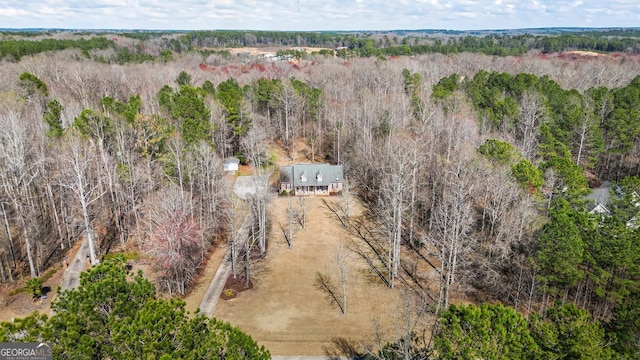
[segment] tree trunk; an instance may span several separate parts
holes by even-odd
[[[25,221],[25,217],[22,215],[22,211],[20,208],[19,210],[20,215],[19,215],[21,223],[23,230],[23,236],[25,243],[27,254],[29,266],[32,278],[37,278],[38,274],[35,267],[32,254],[32,248],[31,241],[30,237],[28,233],[28,228]]]
[[[341,243],[341,247],[338,251],[337,260],[340,271],[340,275],[342,290],[342,313],[345,314],[347,313],[347,288],[346,263],[345,265],[346,256],[344,247]]]
[[[0,257],[3,255],[5,255],[4,258],[4,262],[6,263],[6,267],[7,271],[6,272],[8,276],[10,282],[13,282],[14,280],[11,268],[9,264],[9,262],[6,257],[6,254],[3,253]]]
[[[531,309],[535,287],[536,282],[535,279],[535,275],[536,273],[534,268],[534,271],[531,277],[531,284],[528,298],[527,309],[527,314],[526,318],[528,319],[529,315],[530,314],[532,310]]]
[[[235,225],[235,221],[232,225],[231,243],[230,247],[231,263],[232,275],[235,280],[237,276],[237,242],[238,230]]]
[[[2,260],[2,254],[0,254],[0,273],[1,271],[2,282],[6,282],[7,278],[5,273],[5,269],[4,262]]]
[[[288,197],[288,208],[287,212],[288,216],[288,244],[289,248],[292,248],[293,234],[293,219],[294,215],[293,212],[294,212],[292,204],[291,196],[289,194]]]
[[[88,214],[88,210],[83,203],[83,218],[85,227],[84,234],[88,242],[89,248],[89,253],[91,265],[96,265],[98,262],[94,241],[93,230],[91,222]]]
[[[10,253],[14,269],[16,266],[16,256],[15,254],[13,238],[11,233],[10,224],[9,224],[5,206],[4,207],[4,203],[0,201],[0,205],[2,209],[4,223],[6,232],[7,232],[9,243]]]
[[[248,238],[244,242],[245,257],[244,266],[244,286],[245,288],[249,288],[250,284],[250,271],[251,255],[250,253],[251,249]],[[252,232],[251,230],[252,244],[255,240],[255,232],[253,228],[253,223],[252,225]]]

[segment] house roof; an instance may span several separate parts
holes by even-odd
[[[610,216],[611,214],[609,210],[602,204],[598,204],[588,213],[593,214],[597,213],[606,215]]]
[[[612,214],[606,206],[610,199],[611,195],[615,196],[621,199],[625,197],[623,190],[617,185],[611,185],[610,182],[606,182],[596,189],[592,189],[592,193],[586,196],[586,199],[590,201],[589,214],[600,214],[604,216],[611,216]],[[636,212],[636,216],[632,216],[626,223],[627,228],[640,228],[640,216]],[[631,194],[631,203],[636,207],[640,207],[640,196],[635,190]],[[610,189],[614,190],[611,193]]]
[[[609,201],[610,197],[610,182],[604,182],[601,186],[592,190],[591,194],[587,195],[587,199],[591,201],[593,207],[600,205],[606,207]]]
[[[328,186],[330,183],[343,182],[343,170],[341,165],[317,164],[296,164],[291,166],[285,166],[280,168],[280,180],[284,183],[292,183],[296,186]]]
[[[224,164],[239,164],[240,162],[241,161],[237,158],[232,156],[225,159]]]

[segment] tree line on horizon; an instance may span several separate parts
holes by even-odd
[[[69,39],[34,38],[33,33],[5,32],[0,40],[0,59],[18,61],[21,57],[51,51],[73,48],[84,50],[86,56],[90,50],[112,48],[117,53],[109,58],[99,58],[100,61],[121,63],[160,60],[165,62],[170,52],[180,53],[194,51],[204,48],[254,47],[269,46],[326,47],[337,50],[336,54],[341,57],[397,56],[435,53],[446,54],[468,52],[500,56],[518,56],[533,50],[549,53],[577,50],[603,52],[640,53],[640,37],[635,29],[628,30],[592,31],[540,35],[530,34],[483,33],[478,35],[423,34],[416,32],[397,34],[392,31],[381,34],[369,32],[299,32],[223,30],[179,32],[92,33],[82,34],[69,33]],[[117,42],[118,37],[139,42],[125,45]],[[159,50],[147,51],[144,44],[153,44]]]

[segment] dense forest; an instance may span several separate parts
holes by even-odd
[[[297,140],[309,144],[314,159],[343,165],[350,187],[366,207],[366,215],[343,220],[354,239],[349,248],[367,263],[381,285],[409,290],[416,302],[424,305],[419,313],[434,317],[428,336],[412,327],[404,337],[367,355],[383,359],[465,358],[637,359],[640,355],[640,195],[640,65],[637,33],[469,36],[440,39],[333,34],[214,32],[183,33],[119,34],[117,40],[89,34],[82,40],[48,40],[5,33],[0,41],[0,201],[3,225],[0,234],[2,281],[10,285],[23,277],[38,278],[84,235],[91,246],[90,261],[96,265],[114,249],[134,246],[151,259],[157,272],[156,291],[144,279],[127,277],[119,260],[102,264],[83,276],[81,291],[92,291],[97,278],[115,283],[141,300],[120,308],[123,314],[89,319],[96,329],[107,325],[109,337],[96,347],[87,337],[60,339],[54,330],[61,326],[71,330],[82,319],[68,316],[70,309],[89,309],[99,305],[78,302],[77,292],[63,293],[52,318],[32,317],[17,325],[2,325],[1,339],[52,339],[62,348],[65,342],[83,342],[85,350],[111,357],[107,343],[127,339],[128,330],[114,323],[123,318],[140,327],[153,327],[160,311],[177,324],[174,341],[163,348],[128,348],[130,358],[200,349],[183,335],[194,327],[232,331],[223,323],[185,316],[182,303],[157,301],[154,294],[183,295],[193,286],[210,247],[229,238],[233,200],[223,184],[222,159],[232,155],[259,169],[271,167],[269,145],[275,143],[290,152]],[[264,45],[347,47],[336,54],[308,54],[292,61],[269,62],[262,58],[235,58],[220,47]],[[627,52],[588,57],[552,56],[546,53],[576,49]],[[255,231],[264,242],[269,223],[259,220]],[[251,208],[266,218],[267,198]],[[269,356],[248,339],[245,345],[260,356]],[[599,204],[607,211],[592,211]],[[205,338],[214,344],[220,337]]]

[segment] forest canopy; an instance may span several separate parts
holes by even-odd
[[[266,354],[246,338],[214,320],[187,316],[180,300],[160,301],[156,295],[183,296],[192,289],[212,248],[228,245],[246,279],[255,274],[252,258],[266,256],[270,196],[276,197],[277,183],[259,183],[263,191],[247,205],[255,220],[247,237],[255,240],[255,248],[240,248],[232,241],[235,200],[226,185],[223,160],[233,156],[257,174],[268,175],[276,163],[274,151],[288,162],[303,145],[307,161],[342,164],[351,193],[364,209],[360,215],[349,214],[347,190],[334,210],[349,235],[348,247],[355,260],[364,262],[373,285],[406,290],[423,302],[432,321],[434,338],[421,341],[410,331],[384,349],[385,353],[409,351],[431,357],[492,357],[505,342],[511,354],[560,358],[566,353],[603,357],[637,358],[640,329],[640,246],[638,233],[640,177],[640,68],[637,53],[637,32],[530,35],[449,34],[450,38],[422,37],[415,33],[379,34],[235,32],[214,31],[186,33],[78,35],[92,38],[61,43],[6,33],[0,42],[18,50],[2,51],[0,86],[0,268],[3,282],[15,285],[28,276],[27,292],[38,288],[38,280],[83,238],[91,245],[89,253],[93,270],[83,276],[82,288],[62,294],[50,319],[37,314],[19,323],[2,325],[8,340],[25,327],[34,339],[53,339],[61,344],[82,344],[76,351],[111,356],[109,346],[141,335],[130,356],[183,349],[202,350],[182,333],[209,329],[213,337],[202,336],[215,349],[228,352],[236,338],[261,357]],[[231,55],[227,47],[278,43],[289,46],[325,45],[332,54],[288,54],[271,62],[260,56]],[[148,259],[156,284],[126,274],[119,262],[98,265],[109,253],[133,248]],[[164,314],[177,330],[170,341],[150,345],[161,333],[156,314]],[[626,52],[586,57],[544,54],[577,49]],[[97,300],[113,301],[116,312],[92,312]],[[130,302],[108,292],[112,286],[129,295]],[[470,327],[487,336],[475,339],[464,334]],[[69,338],[55,337],[53,329],[66,328]],[[562,338],[567,329],[575,329],[578,340]],[[32,42],[34,51],[22,52],[20,42]],[[136,336],[129,329],[152,329]]]
[[[119,257],[101,264],[82,273],[79,288],[63,292],[53,305],[54,316],[49,317],[37,313],[11,323],[0,323],[0,341],[18,341],[53,342],[53,354],[56,359],[146,359],[150,358],[165,359],[270,359],[269,352],[255,343],[249,336],[227,323],[197,314],[191,316],[184,311],[184,301],[174,299],[166,300],[158,299],[154,285],[139,274],[135,275],[127,272],[124,257]]]

